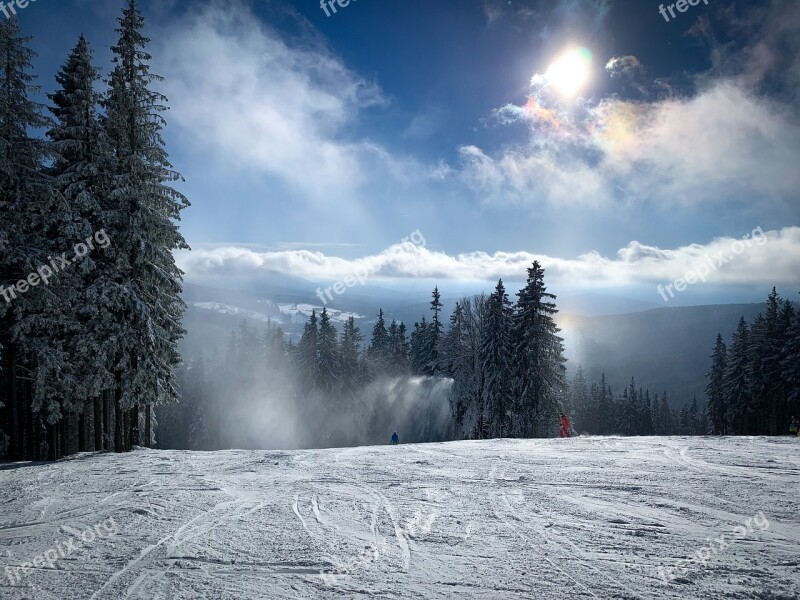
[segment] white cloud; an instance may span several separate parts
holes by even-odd
[[[780,104],[757,96],[732,81],[719,81],[694,98],[638,103],[608,99],[591,108],[581,122],[572,122],[557,108],[546,108],[534,100],[527,107],[503,108],[495,114],[505,120],[512,118],[531,120],[532,138],[530,146],[508,148],[494,155],[474,146],[461,147],[462,169],[459,177],[486,202],[518,201],[535,203],[608,205],[614,203],[622,189],[624,201],[656,201],[668,204],[689,205],[747,200],[754,203],[789,202],[800,187],[800,170],[796,167],[800,154],[800,125],[796,116]]]
[[[750,233],[747,241],[724,237],[705,244],[693,244],[673,249],[662,249],[633,241],[616,252],[616,257],[605,257],[594,250],[572,259],[522,252],[474,252],[451,255],[407,242],[394,245],[377,254],[355,259],[347,259],[306,250],[259,252],[239,247],[224,247],[179,253],[178,264],[186,271],[188,280],[214,278],[224,279],[244,275],[256,279],[276,272],[317,281],[343,280],[345,276],[354,273],[377,279],[432,278],[455,280],[474,280],[521,279],[532,262],[538,259],[548,271],[548,282],[601,287],[655,282],[666,283],[682,277],[711,260],[715,266],[708,269],[707,282],[724,285],[779,284],[798,285],[797,266],[800,262],[800,227],[788,227],[781,230],[764,232],[759,228]]]
[[[727,47],[713,47],[714,68],[696,78],[697,91],[681,98],[665,81],[643,83],[645,68],[635,56],[613,56],[606,64],[606,72],[640,100],[633,101],[614,96],[565,102],[550,91],[547,77],[537,74],[531,80],[528,101],[523,105],[508,104],[492,112],[493,122],[503,125],[522,121],[530,128],[528,143],[492,150],[471,146],[462,147],[460,177],[483,201],[496,203],[513,202],[562,205],[593,205],[607,209],[613,205],[650,202],[662,205],[766,206],[794,204],[800,184],[800,121],[793,92],[800,68],[795,48],[800,42],[800,5],[784,2],[747,13],[747,17],[732,21],[732,27],[750,42],[742,53]],[[777,92],[779,81],[785,82],[783,95]]]
[[[351,138],[347,133],[363,109],[386,102],[378,87],[354,73],[325,48],[306,39],[295,47],[254,16],[248,6],[236,0],[208,3],[184,17],[186,22],[174,24],[157,55],[160,61],[155,68],[166,76],[164,89],[172,107],[170,122],[178,125],[189,139],[213,154],[222,174],[236,167],[255,170],[276,176],[311,200],[338,200],[354,192],[362,181],[364,163],[377,155],[381,161],[386,159],[382,150],[373,144]]]

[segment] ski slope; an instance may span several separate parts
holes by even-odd
[[[230,451],[207,453],[141,450],[125,455],[86,454],[54,464],[0,464],[0,599],[107,599],[452,598],[623,599],[646,598],[797,598],[800,591],[800,518],[800,440],[788,438],[587,438],[560,440],[507,440],[306,451]]]

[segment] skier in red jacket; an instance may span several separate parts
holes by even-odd
[[[565,414],[561,414],[561,424],[560,437],[563,438],[567,437],[571,437],[570,430],[570,423],[568,418]]]

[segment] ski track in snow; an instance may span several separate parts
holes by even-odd
[[[0,599],[195,600],[358,598],[491,598],[584,599],[798,598],[800,554],[800,442],[790,438],[586,438],[563,440],[499,440],[321,450],[192,452],[140,450],[125,455],[85,454],[51,464],[0,464]],[[6,573],[110,518],[118,525],[115,532],[82,545],[52,566],[38,565],[14,584]],[[744,538],[712,554],[705,566],[693,563],[679,579],[664,583],[657,569],[684,565],[696,552],[762,513],[770,523],[767,528],[753,527]]]

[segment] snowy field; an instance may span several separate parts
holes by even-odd
[[[308,451],[232,451],[209,453],[143,450],[123,455],[86,454],[54,464],[0,464],[0,598],[194,599],[355,598],[629,598],[799,598],[800,588],[800,439],[641,438],[580,438],[561,440],[467,442]]]

